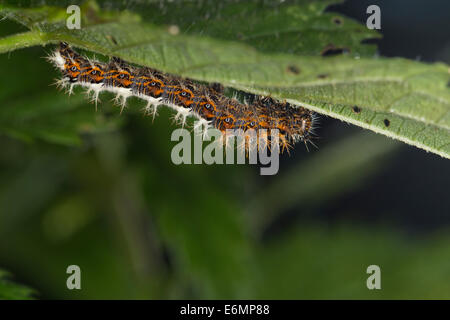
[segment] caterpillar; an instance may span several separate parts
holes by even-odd
[[[109,91],[117,94],[115,99],[121,106],[121,111],[125,107],[127,98],[131,96],[136,96],[147,101],[145,109],[147,113],[151,113],[155,116],[158,106],[165,105],[171,107],[177,112],[175,119],[180,120],[184,126],[187,116],[195,116],[199,121],[199,125],[204,124],[206,128],[213,127],[224,133],[228,130],[241,130],[245,133],[251,129],[267,132],[276,128],[282,152],[289,149],[297,142],[302,141],[306,144],[311,141],[316,115],[307,109],[276,100],[270,97],[255,96],[251,103],[242,103],[236,99],[225,96],[221,87],[213,84],[207,85],[198,83],[192,80],[165,73],[149,67],[135,67],[115,56],[107,63],[91,60],[79,54],[66,43],[61,42],[56,50],[49,56],[49,60],[61,71],[62,77],[57,84],[61,87],[68,88],[69,93],[72,93],[73,87],[78,85],[87,88],[88,93],[93,93],[93,99],[97,105],[100,91]],[[265,139],[270,139],[270,135],[266,134]]]

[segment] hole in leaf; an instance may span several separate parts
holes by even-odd
[[[384,119],[384,125],[387,127],[391,126],[390,125],[390,121],[388,119]]]
[[[341,54],[348,53],[350,50],[347,48],[341,47],[337,47],[333,44],[330,44],[324,48],[321,53],[322,56],[333,56]]]
[[[358,114],[359,113],[363,110],[359,107],[355,105],[355,106],[352,107],[353,112]]]
[[[341,25],[343,22],[343,20],[339,17],[333,17],[332,20],[333,23],[337,25]]]
[[[317,78],[320,79],[324,79],[328,77],[330,75],[326,74],[321,74],[317,75]]]
[[[293,65],[289,65],[287,68],[287,72],[290,73],[294,74],[298,74],[300,73],[300,69],[297,66]]]

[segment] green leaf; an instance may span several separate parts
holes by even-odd
[[[251,45],[260,51],[269,52],[278,52],[313,55],[319,55],[328,49],[342,49],[352,56],[373,55],[376,49],[375,45],[363,45],[361,41],[370,38],[379,38],[380,34],[352,20],[330,12],[323,12],[329,5],[343,0],[291,0],[278,2],[251,0],[238,1],[224,0],[219,3],[214,0],[149,1],[130,3],[116,2],[108,0],[104,1],[85,1],[81,10],[89,12],[84,16],[83,23],[89,25],[107,21],[114,21],[114,18],[123,17],[123,12],[133,12],[142,17],[142,21],[151,21],[152,24],[160,26],[175,26],[179,33],[208,37],[225,40],[234,40]],[[20,3],[21,7],[32,6],[40,7],[45,4],[62,8],[58,11],[53,8],[50,15],[46,15],[44,10],[32,13],[33,20],[23,19],[22,13],[23,9],[19,11],[9,10],[10,17],[33,28],[39,29],[41,24],[45,19],[64,16],[64,9],[70,5],[84,3],[81,1],[47,1],[25,1]],[[116,15],[114,11],[122,11],[122,15]]]
[[[260,51],[310,55],[319,55],[328,48],[332,48],[346,50],[351,56],[373,55],[376,49],[375,45],[362,45],[361,41],[368,38],[379,38],[379,34],[352,20],[329,12],[323,12],[329,4],[341,1],[331,1],[291,0],[278,2],[274,1],[256,1],[252,0],[236,1],[224,0],[219,4],[215,1],[202,1],[201,3],[190,1],[180,1],[168,2],[163,6],[159,3],[138,3],[134,6],[128,6],[133,12],[137,12],[143,16],[143,20],[159,25],[176,25],[182,33],[205,36],[226,40],[237,40],[242,43],[248,44]]]
[[[32,299],[33,290],[24,286],[16,284],[7,279],[11,276],[7,272],[0,270],[0,300],[25,300]]]
[[[270,95],[313,110],[374,131],[450,159],[450,111],[449,67],[443,63],[427,64],[401,59],[371,58],[347,55],[323,58],[302,50],[300,45],[296,46],[295,54],[281,54],[265,49],[251,41],[228,41],[184,33],[175,35],[166,28],[142,22],[135,14],[100,11],[91,3],[86,3],[91,8],[89,17],[84,17],[85,25],[79,30],[70,30],[65,27],[64,10],[53,7],[26,10],[3,7],[3,15],[24,23],[34,32],[39,32],[42,44],[51,43],[63,40],[83,49],[110,56],[114,55],[136,64],[153,67],[202,81],[219,82],[229,87],[254,93]],[[302,1],[281,7],[282,16],[292,23],[299,18],[297,14],[287,15],[307,5],[311,7],[317,20],[312,20],[306,25],[319,25],[325,15],[320,14],[317,3],[310,1]],[[310,36],[297,40],[307,47],[317,30],[301,29]],[[275,23],[274,30],[286,30],[289,22]],[[146,15],[145,21],[157,20],[159,12],[154,10],[152,16]],[[235,9],[221,11],[225,17],[231,17]],[[321,40],[311,46],[317,49],[327,41]],[[5,47],[5,38],[0,40],[0,47]],[[247,33],[250,37],[257,31],[252,29]],[[346,27],[350,20],[342,18]],[[228,2],[225,8],[233,7]],[[222,38],[233,38],[229,35]]]
[[[2,39],[0,46],[0,53],[2,53],[25,47],[27,47],[42,44],[41,39],[38,32],[30,31],[28,32],[20,33],[9,36]]]
[[[402,59],[359,59],[334,58],[326,61],[320,61],[315,58],[304,59],[298,62],[304,73],[295,77],[285,75],[277,81],[267,80],[265,85],[255,85],[248,81],[243,81],[235,87],[244,90],[251,90],[263,94],[270,94],[277,97],[344,121],[349,122],[440,155],[450,159],[450,90],[448,86],[449,76],[449,67],[443,63],[425,64]],[[278,86],[276,82],[284,84]]]

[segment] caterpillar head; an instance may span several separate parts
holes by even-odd
[[[67,59],[64,64],[64,69],[62,73],[63,73],[65,79],[72,83],[78,82],[78,76],[79,76],[81,72],[81,68],[80,64],[76,61],[71,59]]]
[[[62,72],[63,76],[62,82],[67,82],[74,83],[78,81],[78,77],[80,73],[81,69],[81,65],[87,62],[83,57],[75,52],[69,47],[67,43],[61,42],[58,49],[49,56],[48,59],[52,64]]]
[[[58,52],[60,56],[64,62],[62,66],[62,70],[63,74],[69,82],[74,83],[79,81],[79,77],[81,73],[83,65],[88,65],[90,64],[88,60],[77,53],[70,48],[67,43],[61,41]]]

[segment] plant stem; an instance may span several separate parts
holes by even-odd
[[[34,31],[27,31],[29,32],[20,33],[5,37],[0,39],[0,53],[2,53],[37,45],[41,45],[45,43],[45,42],[40,36],[38,32]]]

